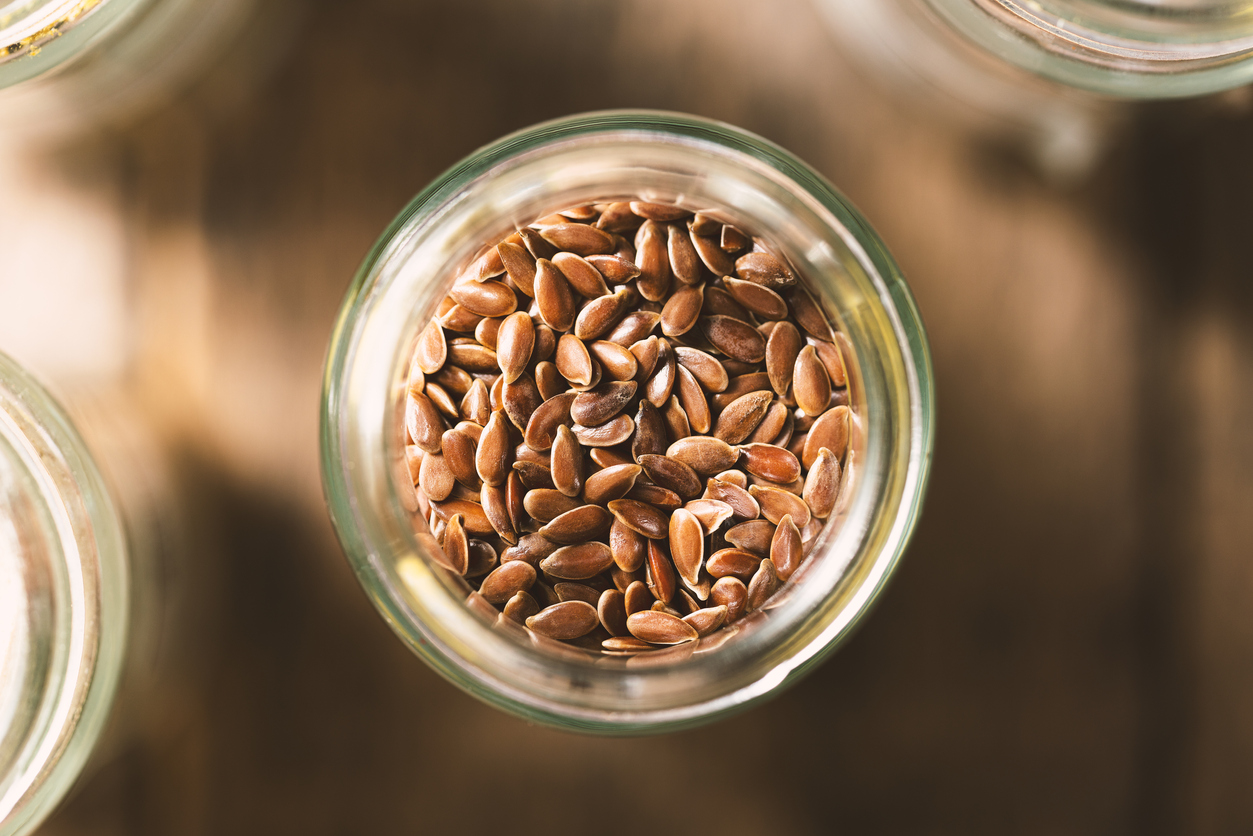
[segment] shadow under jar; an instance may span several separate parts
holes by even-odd
[[[905,546],[920,510],[931,456],[932,378],[924,331],[910,293],[878,237],[844,199],[812,169],[764,140],[723,124],[666,113],[608,112],[571,117],[516,133],[475,153],[434,182],[399,216],[368,256],[347,295],[333,334],[325,377],[322,434],[323,477],[330,511],[347,555],[369,596],[396,632],[436,670],[473,695],[527,718],[571,729],[621,734],[650,733],[703,722],[748,705],[790,684],[847,636],[881,591]],[[762,608],[707,638],[634,655],[613,655],[536,636],[499,611],[448,565],[415,491],[405,413],[414,353],[456,278],[479,262],[490,247],[559,210],[624,200],[650,201],[709,213],[769,246],[813,292],[846,346],[850,438],[843,464],[855,477],[826,527],[811,541],[805,562]],[[662,300],[635,299],[634,309],[658,309],[683,286],[676,282]],[[584,474],[600,466],[583,450]],[[519,293],[518,308],[527,311],[531,301]]]

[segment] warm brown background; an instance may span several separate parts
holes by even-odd
[[[232,64],[121,134],[92,138],[50,157],[70,182],[109,194],[124,218],[138,326],[137,401],[160,429],[188,503],[188,547],[178,558],[181,664],[164,670],[158,701],[44,831],[49,834],[686,833],[1220,834],[1253,832],[1253,143],[1253,116],[1243,95],[1137,109],[1090,180],[1061,188],[991,145],[964,137],[857,74],[806,0],[547,0],[447,3],[310,1],[277,64],[251,87]],[[350,276],[377,235],[420,187],[478,145],[542,119],[607,107],[665,107],[727,120],[779,142],[826,173],[872,219],[911,281],[931,332],[940,401],[936,461],[927,510],[903,569],[860,634],[799,687],[745,714],[704,729],[658,738],[604,741],[529,726],[463,696],[411,656],[373,611],[340,554],[320,501],[316,431],[319,374],[331,321]]]

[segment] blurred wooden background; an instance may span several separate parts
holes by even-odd
[[[95,197],[123,231],[133,391],[175,462],[191,534],[179,558],[181,637],[158,699],[43,831],[50,834],[642,833],[1224,834],[1253,832],[1253,114],[1246,94],[1136,108],[1092,178],[1064,188],[889,93],[846,61],[808,0],[425,2],[298,3],[298,28],[271,22],[276,63],[251,84],[229,61],[185,96],[127,128],[42,155],[40,177]],[[796,689],[716,726],[658,738],[607,741],[534,728],[479,704],[442,681],[399,644],[366,600],[340,553],[323,509],[317,466],[318,380],[332,318],[351,275],[382,228],[436,174],[483,143],[542,119],[611,106],[665,108],[720,118],[771,138],[820,169],[868,215],[909,277],[931,333],[939,397],[937,454],[927,510],[903,568],[860,634]]]

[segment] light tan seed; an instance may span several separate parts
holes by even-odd
[[[587,477],[584,487],[584,497],[589,504],[606,505],[610,501],[625,497],[634,485],[641,469],[637,464],[621,464],[607,467]]]
[[[489,280],[481,282],[473,281],[455,285],[448,293],[456,302],[471,313],[486,317],[501,317],[513,312],[517,307],[517,299],[513,291],[502,282]]]
[[[626,572],[635,572],[643,565],[646,554],[646,538],[636,530],[621,521],[615,513],[615,519],[611,526],[609,538],[609,544],[614,561],[618,568]]]
[[[683,621],[693,627],[701,638],[709,635],[723,626],[727,619],[728,608],[723,605],[699,609],[683,617]]]
[[[600,624],[596,609],[586,602],[580,601],[567,601],[557,603],[547,607],[536,614],[526,619],[525,623],[528,628],[538,635],[555,640],[569,640],[581,637],[589,633]]]
[[[725,533],[724,538],[735,547],[754,553],[761,557],[771,556],[772,541],[777,529],[776,525],[764,519],[754,519],[734,526]],[[776,558],[776,566],[781,565]],[[789,515],[783,518],[789,520]]]
[[[832,513],[837,500],[841,474],[839,462],[828,448],[822,448],[817,458],[806,476],[802,497],[815,517],[825,519]]]
[[[735,261],[735,272],[740,279],[758,284],[777,291],[796,285],[796,277],[782,261],[770,253],[762,252],[752,252],[741,256]]]
[[[461,514],[454,514],[448,519],[443,544],[443,553],[446,559],[448,567],[458,574],[464,575],[468,569],[469,561],[469,545],[464,523],[465,517]]]
[[[695,229],[691,229],[691,238],[693,245],[701,260],[708,269],[717,276],[724,277],[732,274],[735,267],[734,259],[720,247],[718,238],[711,236],[697,234]]]
[[[604,383],[590,391],[580,393],[571,404],[570,415],[576,423],[586,426],[593,426],[602,424],[622,412],[632,400],[638,387],[634,380]]]
[[[637,638],[654,644],[671,645],[696,640],[699,636],[695,627],[674,616],[664,612],[650,611],[633,613],[627,619],[628,630]]]
[[[733,400],[723,410],[719,416],[714,429],[714,437],[729,444],[739,444],[749,437],[762,422],[770,408],[774,393],[767,391],[752,391]]]
[[[569,412],[577,394],[571,391],[544,401],[531,415],[524,431],[524,442],[533,450],[542,452],[550,449],[559,427],[573,422]]]
[[[694,585],[699,582],[704,555],[704,531],[702,524],[692,512],[681,508],[672,513],[669,524],[669,540],[672,559],[679,576],[688,584]]]
[[[667,236],[664,226],[654,221],[648,220],[642,225],[636,238],[637,255],[636,264],[640,271],[636,284],[638,290],[643,297],[651,301],[662,301],[671,289],[671,274],[667,246]]]
[[[667,426],[667,430],[670,438],[676,440],[690,436],[691,432],[690,423],[682,406],[678,401],[677,396],[672,396],[668,402],[662,414]]]
[[[703,332],[713,346],[728,357],[748,363],[760,363],[765,357],[765,340],[755,328],[744,321],[725,316],[716,315],[701,318]]]
[[[656,455],[644,455],[639,458],[639,463],[649,478],[654,484],[673,491],[686,501],[700,496],[702,484],[701,479],[691,467],[680,461],[668,457]]]
[[[752,443],[744,445],[740,448],[744,467],[749,473],[776,483],[785,484],[791,483],[800,478],[801,468],[799,460],[787,449],[767,444]]]
[[[479,591],[484,598],[493,604],[505,604],[518,593],[528,590],[532,587],[537,579],[537,573],[534,567],[524,561],[517,560],[504,563],[492,572],[484,579]]]
[[[665,456],[681,462],[689,467],[699,475],[708,476],[733,467],[739,458],[738,450],[717,438],[708,436],[693,436],[675,441],[666,451]]]
[[[613,563],[610,547],[601,542],[583,542],[573,545],[568,545],[558,549],[539,563],[540,569],[549,577],[567,580],[583,580],[593,578],[609,568]]]
[[[729,382],[729,377],[725,368],[718,360],[705,352],[694,348],[683,346],[674,347],[677,362],[691,373],[703,388],[710,393],[716,393],[724,391],[727,387]]]
[[[640,270],[632,260],[616,255],[596,255],[588,256],[586,260],[599,271],[607,282],[615,284],[620,284],[640,276]]]
[[[700,316],[703,302],[704,284],[685,284],[672,294],[665,303],[661,315],[662,334],[672,337],[686,334],[695,326]]]
[[[442,446],[445,462],[457,481],[474,491],[478,491],[481,484],[476,467],[476,445],[472,438],[460,430],[453,429],[445,432],[442,438]]]
[[[576,424],[572,427],[572,431],[583,447],[604,447],[613,446],[624,442],[629,439],[634,431],[635,424],[629,415],[621,414],[607,422],[593,427]]]
[[[424,329],[419,339],[415,354],[415,363],[423,373],[432,375],[438,372],[443,366],[447,358],[447,346],[443,329],[436,320],[432,319]]]
[[[550,541],[565,545],[587,542],[602,535],[608,531],[612,518],[609,511],[598,506],[585,505],[562,514],[555,518],[540,529],[539,533]]]
[[[640,310],[625,315],[621,320],[609,333],[605,338],[608,341],[627,347],[632,347],[638,342],[647,338],[660,322],[660,313],[652,311]]]
[[[811,294],[804,287],[798,286],[791,291],[789,299],[795,321],[810,335],[822,341],[830,342],[835,339],[826,317]]]
[[[767,287],[760,284],[727,277],[723,280],[725,287],[734,299],[750,311],[768,320],[781,320],[789,314],[787,304],[779,294]]]
[[[747,586],[746,612],[753,612],[761,609],[778,588],[779,580],[775,565],[770,559],[762,560]]]
[[[446,463],[442,454],[436,453],[429,453],[424,455],[419,472],[419,484],[430,500],[442,501],[448,498],[452,491],[456,480]]]
[[[798,407],[809,416],[818,416],[827,410],[831,395],[831,388],[828,376],[813,346],[805,346],[800,352],[794,365],[793,388]]]
[[[530,315],[523,311],[518,311],[505,318],[498,333],[496,351],[498,365],[507,382],[513,383],[524,373],[529,362],[535,345],[535,329]]]
[[[503,612],[506,617],[520,624],[524,624],[526,619],[536,614],[541,610],[536,600],[527,592],[523,591],[517,593],[505,604]]]
[[[583,486],[583,464],[582,449],[574,435],[566,425],[559,425],[551,450],[551,473],[553,481],[559,491],[569,497],[579,496]]]
[[[799,566],[803,558],[801,533],[790,515],[783,516],[771,537],[768,553],[780,579],[784,581],[788,580]],[[754,538],[760,536],[754,531]]]
[[[727,520],[733,516],[733,511],[730,505],[722,501],[705,498],[700,498],[688,502],[684,507],[699,520],[706,532],[711,532],[716,530]]]
[[[562,223],[540,229],[540,235],[560,251],[566,251],[581,256],[612,253],[615,246],[613,237],[605,231],[589,225],[574,223]]]
[[[572,498],[555,489],[535,488],[526,492],[523,499],[524,508],[527,514],[541,524],[545,524],[555,519],[560,515],[579,507],[583,504],[578,499]]]
[[[609,589],[601,593],[596,604],[598,616],[601,624],[612,637],[624,637],[629,635],[626,623],[627,616],[624,593],[616,589]]]
[[[677,375],[675,357],[668,341],[663,339],[658,341],[658,356],[654,371],[644,387],[645,395],[649,402],[659,408],[665,405],[671,395]]]
[[[482,316],[474,313],[458,304],[454,304],[448,311],[438,317],[440,323],[445,329],[459,333],[473,333],[478,324],[482,320]]]
[[[701,283],[705,275],[701,260],[696,251],[688,231],[684,226],[672,224],[667,227],[667,246],[670,266],[673,274],[684,285],[697,285]]]
[[[594,299],[610,293],[603,277],[595,267],[583,258],[570,252],[562,252],[555,255],[552,260],[553,264],[561,271],[575,292],[589,299]]]
[[[645,571],[646,583],[655,598],[660,602],[667,605],[672,601],[677,589],[676,574],[670,557],[662,540],[650,539],[647,544]]]
[[[522,245],[509,243],[502,243],[497,246],[497,251],[511,281],[527,296],[534,297],[535,293],[534,285],[537,267],[535,258]]]
[[[774,523],[778,524],[784,515],[790,515],[799,527],[807,525],[812,516],[808,507],[800,497],[780,488],[751,485],[748,492],[756,499],[760,506],[762,516]]]
[[[850,425],[849,418],[850,412],[847,406],[837,406],[820,415],[809,430],[802,453],[802,462],[806,468],[812,467],[821,449],[828,448],[836,459],[842,460],[848,448]]]
[[[413,443],[426,453],[440,453],[442,434],[447,428],[447,424],[436,406],[425,394],[410,392],[406,402],[406,429]]]
[[[706,569],[711,576],[718,578],[733,576],[747,582],[756,571],[762,558],[748,551],[734,548],[719,549],[711,554],[706,562]]]
[[[542,399],[547,401],[557,397],[568,390],[568,383],[553,363],[545,361],[537,364],[535,370],[535,382]]]
[[[545,324],[557,332],[565,332],[571,328],[575,319],[576,309],[572,290],[564,276],[551,261],[542,258],[537,261],[537,271],[535,279],[535,298],[540,316]]]
[[[498,411],[493,413],[481,435],[475,451],[475,470],[479,478],[488,485],[503,486],[509,474],[513,450],[509,437],[507,424],[502,412]]]
[[[614,518],[627,528],[649,539],[661,539],[667,537],[668,525],[666,517],[652,505],[628,498],[609,501],[607,508]]]
[[[695,378],[687,369],[681,366],[676,366],[676,376],[675,394],[684,412],[688,419],[690,428],[693,432],[701,434],[708,433],[711,427],[712,419],[708,403],[704,392]]]
[[[742,232],[729,224],[722,227],[720,239],[720,246],[726,253],[736,253],[748,247],[751,243],[750,239]]]
[[[743,582],[734,577],[726,577],[717,580],[712,587],[710,600],[714,605],[727,607],[726,623],[729,624],[739,619],[744,613],[747,601],[747,588]]]
[[[683,499],[675,492],[655,485],[641,484],[637,481],[637,483],[628,494],[626,498],[654,506],[663,511],[671,511],[683,506]]]
[[[648,611],[655,599],[645,583],[641,581],[633,581],[624,592],[624,607],[628,617],[634,613]]]

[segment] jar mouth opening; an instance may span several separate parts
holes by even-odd
[[[36,55],[49,43],[78,27],[111,0],[11,0],[0,7],[0,64],[23,57]]]
[[[408,521],[417,503],[405,499],[402,424],[398,416],[412,346],[457,264],[465,264],[486,237],[479,232],[529,223],[548,209],[629,194],[722,211],[769,237],[801,213],[827,232],[828,240],[809,239],[807,249],[771,238],[806,276],[818,262],[830,282],[842,281],[876,297],[858,296],[857,317],[880,305],[895,306],[879,271],[848,226],[835,218],[804,186],[775,167],[770,157],[783,152],[728,126],[667,114],[595,114],[535,127],[482,150],[435,184],[398,219],[364,267],[345,304],[331,349],[324,420],[324,475],[333,518],[364,586],[396,630],[436,668],[481,697],[531,717],[601,730],[641,722],[684,722],[730,708],[770,691],[816,654],[815,637],[834,624],[846,631],[885,579],[900,550],[867,556],[860,552],[867,531],[875,528],[878,498],[888,479],[881,471],[888,457],[889,421],[876,445],[874,427],[867,429],[866,469],[843,527],[822,532],[809,575],[763,625],[701,659],[698,654],[671,665],[658,664],[686,651],[655,651],[657,667],[619,670],[540,654],[488,628],[454,592],[454,587],[421,553],[437,547],[429,536],[414,535]],[[361,356],[387,356],[390,368],[360,389]],[[867,399],[883,395],[877,367],[864,380]],[[368,397],[371,443],[358,443]],[[353,456],[353,451],[386,459],[385,471]],[[388,552],[409,557],[402,574],[389,564]],[[898,358],[902,378],[917,375],[911,359]],[[402,298],[411,306],[402,314],[379,309]],[[852,262],[870,275],[834,277]],[[836,321],[847,323],[845,306],[835,303]],[[405,518],[403,527],[380,520],[389,516]],[[859,362],[869,349],[853,340]],[[538,687],[543,676],[557,680],[552,688]],[[832,600],[842,588],[844,597],[832,612]],[[756,197],[751,182],[771,195]],[[372,491],[365,482],[382,479]]]

